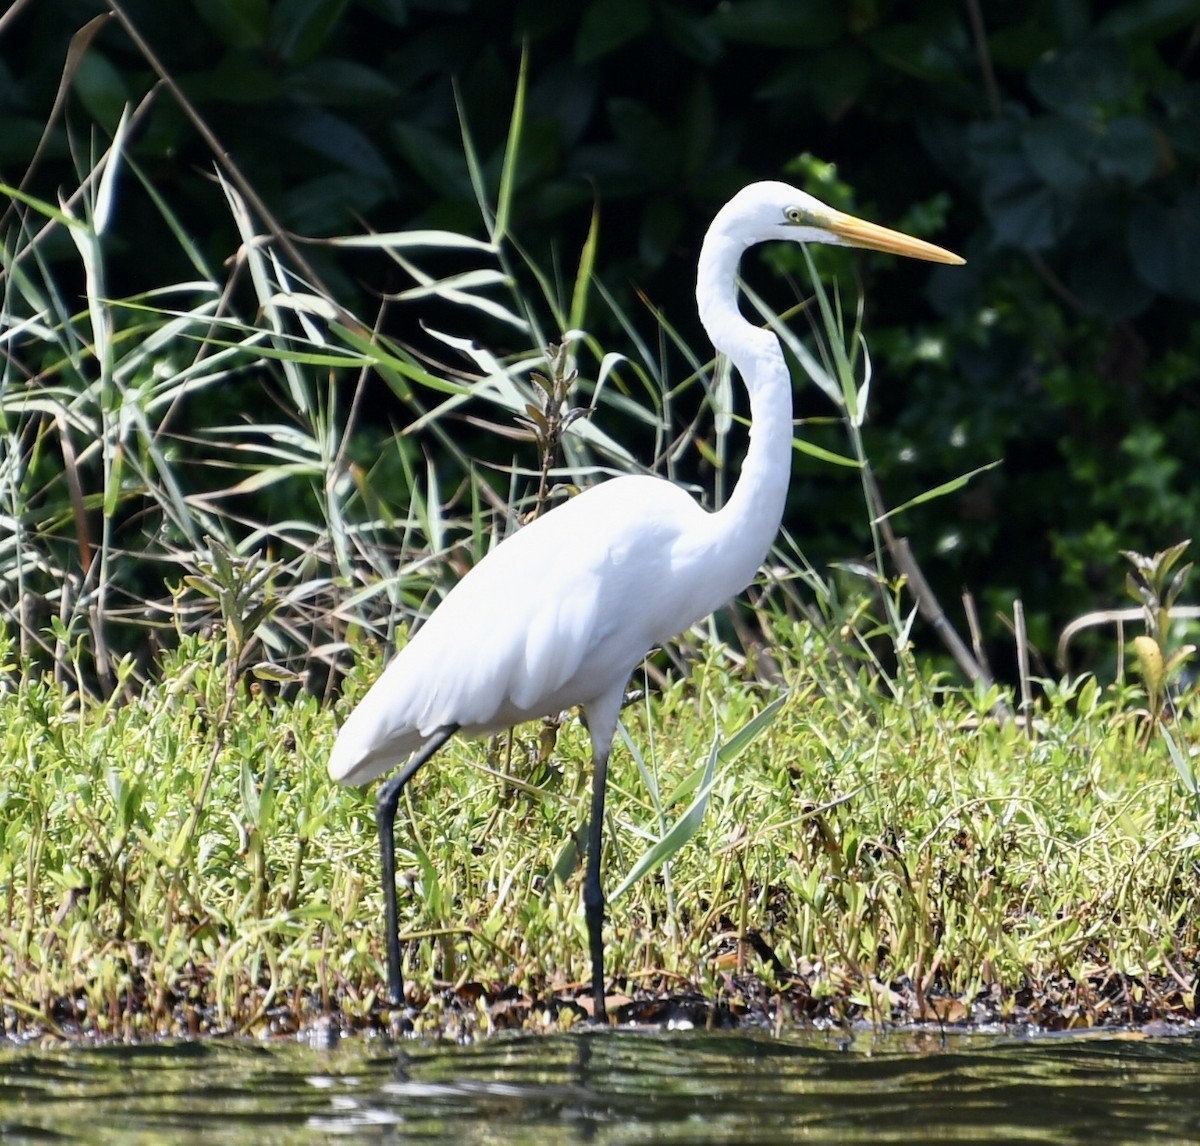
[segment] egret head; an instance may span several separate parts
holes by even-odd
[[[781,182],[764,181],[748,185],[730,200],[718,215],[714,225],[730,238],[747,246],[758,242],[785,240],[865,248],[930,261],[955,265],[965,263],[962,258],[943,248],[852,216],[830,207],[808,194]]]

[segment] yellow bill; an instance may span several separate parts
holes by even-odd
[[[933,244],[841,212],[830,210],[829,216],[821,220],[821,226],[840,238],[847,245],[945,264],[962,265],[966,260],[950,251]]]

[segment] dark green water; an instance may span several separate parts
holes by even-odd
[[[779,1040],[764,1036],[601,1032],[548,1038],[496,1039],[472,1046],[404,1045],[349,1040],[332,1049],[225,1042],[45,1050],[14,1047],[0,1050],[0,1142],[314,1143],[334,1141],[449,1143],[662,1143],[916,1142],[1175,1143],[1200,1141],[1200,1040],[1103,1037],[858,1037],[852,1041],[821,1035]]]

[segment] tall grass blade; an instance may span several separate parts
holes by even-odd
[[[585,325],[588,298],[594,275],[599,233],[599,206],[594,204],[591,216],[587,235],[580,253],[580,257],[573,289],[567,325],[570,331],[582,331]]]
[[[703,821],[717,776],[717,768],[734,760],[775,721],[787,700],[787,693],[775,699],[723,742],[719,736],[715,737],[705,764],[693,774],[697,790],[692,802],[667,832],[642,855],[612,894],[614,901],[639,880],[673,857],[698,831]],[[672,795],[668,803],[674,803],[687,797],[691,789],[681,785]]]
[[[502,243],[507,236],[517,181],[521,138],[524,124],[528,71],[529,49],[527,44],[522,54],[500,179],[494,230],[492,234],[493,242]]]

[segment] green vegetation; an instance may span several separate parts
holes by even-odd
[[[708,814],[689,844],[614,900],[608,932],[616,995],[645,1000],[694,988],[738,1010],[802,1019],[1039,1021],[1058,1027],[1192,1014],[1200,930],[1195,913],[1197,816],[1160,745],[1146,750],[1134,692],[1103,691],[1091,678],[1049,689],[1029,732],[989,715],[996,696],[939,689],[907,668],[882,679],[808,623],[765,617],[787,698],[773,719],[715,765]],[[0,875],[6,894],[0,926],[0,980],[5,1028],[142,1037],[163,1032],[286,1031],[328,1015],[351,1028],[387,1021],[376,1010],[384,959],[372,794],[337,788],[324,773],[336,717],[310,697],[284,698],[231,678],[222,640],[192,637],[165,660],[158,683],[127,704],[93,705],[47,681],[24,678],[0,698],[5,777],[0,793]],[[552,874],[586,815],[586,734],[572,718],[552,736],[533,725],[490,743],[455,742],[417,784],[400,823],[401,868],[412,873],[401,907],[412,1002],[424,1005],[416,1026],[433,1031],[570,1021],[570,1000],[589,975],[577,875],[560,884]],[[618,745],[611,784],[610,886],[615,886],[694,799],[715,745],[726,745],[781,690],[754,684],[717,643],[696,647],[693,670],[626,709],[625,723],[639,756]],[[352,704],[377,669],[373,660],[352,673],[343,704]],[[625,1018],[652,1010],[643,1000],[624,1008]]]
[[[1003,676],[1015,676],[1005,621],[1022,598],[1031,640],[1047,657],[1065,623],[1121,599],[1120,548],[1151,554],[1192,533],[1197,501],[1191,450],[1200,432],[1189,394],[1200,352],[1192,253],[1200,247],[1200,103],[1193,0],[983,4],[979,0],[834,6],[819,0],[732,0],[719,4],[626,0],[425,3],[420,0],[247,0],[243,3],[42,0],[13,4],[0,25],[0,178],[49,202],[76,185],[130,108],[130,151],[208,265],[218,268],[245,240],[212,169],[244,174],[257,230],[271,230],[264,208],[330,294],[361,315],[379,292],[414,288],[404,271],[294,239],[422,227],[482,236],[474,172],[460,145],[464,117],[493,189],[508,155],[508,99],[526,59],[525,125],[506,223],[565,296],[588,229],[600,225],[599,278],[675,381],[691,368],[643,316],[639,291],[698,345],[691,300],[693,247],[716,206],[747,180],[784,174],[837,205],[943,243],[969,258],[963,272],[933,274],[887,261],[820,256],[851,298],[862,275],[871,306],[871,344],[882,393],[864,435],[889,504],[899,504],[952,475],[1004,459],[969,490],[905,524],[937,595],[953,603],[964,586],[977,597],[983,639]],[[125,182],[105,245],[111,293],[122,296],[190,280],[195,272],[151,195]],[[855,475],[801,460],[788,512],[818,568],[869,547]],[[388,305],[367,324],[405,342],[423,342],[421,322],[494,348],[510,346],[511,328],[478,312],[461,323],[430,301]],[[252,373],[219,384],[227,410],[269,425],[280,413]],[[374,393],[387,418],[359,420],[352,457],[389,453],[387,421],[403,426],[411,410]],[[632,340],[608,308],[589,309],[586,330],[609,349],[629,350]],[[41,258],[63,288],[77,282],[72,243],[43,243]],[[1075,668],[1111,666],[1104,642],[1089,632],[1072,648]],[[657,454],[651,428],[626,422],[618,438],[647,463]],[[279,486],[272,502],[276,517],[309,518],[307,499]],[[491,436],[459,425],[455,439],[471,456],[496,458]],[[703,401],[696,389],[676,395],[673,432],[696,416]],[[760,289],[782,310],[791,291],[757,267]],[[408,506],[400,474],[385,500]],[[465,269],[440,253],[425,270]],[[708,484],[704,469],[684,464],[683,476]]]
[[[152,62],[121,19],[81,29],[64,79],[99,127],[71,136],[56,112],[24,177],[7,179],[0,297],[0,1003],[7,1032],[282,1031],[329,1015],[351,1028],[389,1022],[378,1006],[382,936],[372,795],[336,789],[324,773],[338,716],[374,677],[385,649],[522,516],[608,473],[648,468],[722,502],[737,470],[742,431],[729,372],[689,337],[690,303],[650,293],[667,318],[631,298],[626,262],[606,257],[606,207],[560,232],[553,262],[521,244],[535,214],[577,222],[593,202],[546,169],[556,152],[547,123],[573,107],[563,68],[540,70],[536,36],[523,64],[487,73],[488,109],[465,81],[446,123],[407,118],[386,129],[423,179],[447,183],[416,229],[349,223],[348,208],[371,211],[394,184],[367,137],[314,110],[339,91],[349,107],[397,97],[365,67],[329,66],[353,4],[203,5],[228,52],[216,72],[192,62],[178,88],[147,88]],[[934,283],[942,324],[913,326],[906,291],[867,290],[869,309],[846,316],[856,267],[845,251],[747,261],[757,281],[766,269],[816,281],[815,342],[787,336],[806,417],[797,441],[795,540],[786,530],[760,582],[741,603],[654,655],[610,776],[613,1009],[628,1019],[698,987],[710,1001],[774,1019],[1027,1020],[1053,1026],[1146,1019],[1193,1013],[1199,809],[1192,743],[1195,702],[1181,693],[1186,566],[1176,542],[1190,502],[1173,485],[1169,437],[1187,434],[1186,410],[1157,430],[1137,423],[1123,394],[1091,392],[1082,431],[1067,441],[1074,491],[1054,542],[1077,585],[1085,558],[1120,582],[1119,545],[1155,553],[1134,563],[1146,634],[1135,643],[1144,688],[1128,685],[1109,642],[1100,674],[1056,680],[1020,673],[1020,704],[991,682],[978,648],[953,653],[962,676],[942,675],[913,645],[943,612],[921,571],[958,576],[947,530],[995,547],[984,582],[966,578],[987,603],[1010,609],[1021,559],[1036,573],[1035,641],[1049,631],[1048,565],[988,516],[1000,500],[1016,506],[1012,529],[1028,537],[1038,499],[1014,494],[1047,481],[1047,469],[988,467],[1029,414],[1006,387],[1031,362],[1054,362],[1038,402],[1072,404],[1067,348],[1094,352],[1117,327],[1048,322],[1038,260],[1014,262],[1027,160],[1054,187],[1062,167],[1008,129],[972,132],[970,152],[991,173],[965,301]],[[486,744],[455,743],[422,775],[403,811],[402,863],[412,873],[402,911],[416,1022],[428,1030],[571,1022],[585,972],[577,835],[585,814],[585,737],[572,716]],[[606,202],[648,193],[640,240],[664,267],[688,216],[678,196],[706,215],[743,170],[728,157],[701,181],[716,133],[691,138],[682,158],[632,105],[609,109],[622,128],[616,155],[572,137],[564,154],[593,156]],[[1099,92],[1093,132],[1073,131],[1071,80],[1091,70],[1037,71],[1039,99],[1067,101],[1034,142],[1079,144],[1098,179],[1133,176],[1096,141],[1119,110],[1165,117],[1162,144],[1177,149],[1178,172],[1132,182],[1181,208],[1146,216],[1121,200],[1141,233],[1190,228],[1184,173],[1195,160],[1170,116],[1185,116],[1187,84],[1150,110],[1141,84]],[[672,38],[715,65],[720,41],[775,40],[780,8],[753,6],[758,23],[671,16]],[[210,111],[252,157],[245,171],[223,160],[212,187],[174,165]],[[1163,352],[1145,372],[1171,395],[1187,375],[1193,325],[1168,308],[1160,318]],[[1153,73],[1180,20],[1169,3],[1157,25],[1129,22],[1100,31]],[[904,190],[913,218],[881,217],[950,243],[951,208],[926,182]],[[915,59],[902,35],[809,27],[801,46],[829,54],[827,35],[871,43],[888,63]],[[808,156],[793,160],[795,179],[850,207],[835,169]],[[392,291],[369,319],[350,281],[364,266],[392,275]],[[1037,187],[1030,202],[1051,205],[1072,258],[1083,207]],[[1191,288],[1149,263],[1142,291],[1173,300]],[[317,133],[281,161],[267,123]],[[162,42],[183,7],[137,13]],[[1136,500],[1119,492],[1111,451],[1131,461]],[[55,0],[23,13],[51,40]],[[498,128],[495,92],[506,77],[516,101]],[[751,294],[773,325],[774,278]],[[883,96],[863,83],[841,99],[874,107]],[[703,120],[707,71],[682,117]],[[132,49],[144,70],[128,74],[107,61]],[[646,29],[584,58],[616,57]],[[1120,424],[1121,442],[1091,433],[1096,421]],[[638,163],[652,186],[620,190]],[[404,5],[366,4],[386,24]]]

